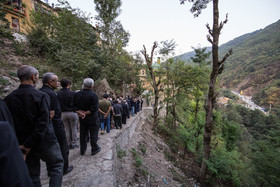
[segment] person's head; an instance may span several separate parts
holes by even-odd
[[[48,86],[54,89],[57,89],[59,85],[59,81],[57,75],[51,72],[46,72],[48,73],[43,74],[42,80],[43,84]]]
[[[108,94],[104,94],[103,96],[104,97],[102,98],[107,100],[109,96]]]
[[[21,82],[22,83],[29,82],[35,86],[35,85],[39,79],[39,73],[37,69],[31,66],[27,65],[23,65],[19,67],[17,71],[17,75]]]
[[[60,83],[63,88],[69,88],[71,86],[71,81],[69,79],[63,78],[60,80]],[[68,87],[68,86],[69,86],[69,87]]]
[[[94,80],[90,78],[85,78],[87,79],[84,79],[83,85],[83,89],[92,89],[94,85]]]

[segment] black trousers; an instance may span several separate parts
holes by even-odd
[[[87,143],[88,133],[89,131],[90,137],[91,151],[96,151],[99,147],[97,144],[98,137],[99,125],[99,124],[92,122],[90,122],[83,120],[80,119],[80,152],[82,156],[86,151],[87,147]]]
[[[117,129],[120,128],[122,128],[122,116],[114,116],[115,126]]]
[[[32,180],[33,184],[34,187],[41,187],[40,176],[40,159],[44,161],[46,163],[47,167],[48,174],[50,177],[49,186],[52,187],[56,187],[61,186],[62,182],[63,170],[63,159],[60,150],[59,144],[55,142],[55,144],[43,151],[36,151],[31,149],[26,158],[26,163],[28,167],[30,176]]]
[[[126,124],[127,115],[125,114],[123,115],[122,116],[122,124]]]
[[[61,152],[64,162],[64,168],[63,168],[65,172],[68,169],[69,165],[69,146],[67,141],[65,129],[63,124],[58,126],[54,125],[55,136],[56,135],[60,148]]]

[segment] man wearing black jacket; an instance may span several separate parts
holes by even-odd
[[[50,178],[49,187],[57,186],[61,186],[62,181],[63,163],[63,159],[61,155],[59,145],[55,136],[52,124],[50,122],[48,98],[49,99],[48,95],[35,89],[35,85],[39,78],[39,73],[34,67],[26,65],[21,65],[17,71],[18,78],[20,79],[21,83],[19,87],[5,98],[5,102],[13,117],[14,127],[18,141],[28,168],[30,176],[34,186],[41,186],[40,179],[40,159],[46,162]]]
[[[89,130],[90,135],[91,151],[92,155],[94,155],[98,153],[101,149],[97,144],[98,137],[99,123],[98,113],[99,105],[98,95],[92,90],[94,85],[94,81],[90,78],[86,78],[83,83],[83,89],[75,94],[73,103],[74,111],[78,114],[80,122],[80,154],[83,155],[85,154],[87,148],[87,144],[88,132]]]
[[[40,90],[40,91],[44,92],[49,95],[50,99],[49,101],[50,109],[50,118],[53,124],[55,134],[57,138],[58,142],[60,146],[62,156],[64,160],[64,164],[63,173],[66,174],[72,171],[73,170],[73,166],[69,166],[69,147],[67,142],[66,135],[63,122],[62,123],[61,116],[61,110],[59,101],[57,95],[54,91],[54,89],[57,89],[59,84],[58,77],[53,73],[49,72],[44,74],[42,78],[43,86]]]

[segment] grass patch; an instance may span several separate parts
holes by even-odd
[[[180,182],[182,187],[187,187],[187,185],[185,181],[184,177],[183,177],[177,173],[174,169],[170,168],[172,169],[169,169],[170,173],[172,173],[173,177],[173,179],[179,182],[179,184]]]
[[[132,148],[130,151],[133,155],[135,158],[137,156],[137,152],[135,148]]]
[[[1,85],[5,85],[5,86],[10,84],[11,83],[7,80],[2,78],[0,78],[0,83]]]
[[[135,160],[135,165],[138,169],[143,163],[143,161],[141,157],[139,156],[137,156]]]
[[[145,145],[144,144],[140,144],[140,150],[143,154],[144,156],[146,153],[147,149]]]
[[[147,178],[149,173],[148,172],[146,169],[142,168],[140,168],[139,171],[141,174]]]
[[[10,71],[9,74],[10,76],[17,77],[17,73],[12,71]]]
[[[117,147],[117,155],[119,159],[121,159],[126,156],[126,151],[121,149],[118,145]]]

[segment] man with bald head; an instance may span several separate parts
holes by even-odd
[[[92,155],[94,155],[98,153],[101,149],[97,144],[98,137],[99,123],[98,113],[99,105],[98,95],[92,90],[94,85],[94,81],[90,78],[86,78],[83,83],[83,89],[75,94],[73,102],[74,111],[78,114],[80,122],[80,154],[83,155],[85,154],[87,147],[87,140],[88,130],[90,133],[90,141],[92,149],[91,150]]]
[[[39,79],[39,73],[33,66],[23,65],[18,68],[17,73],[21,83],[19,87],[5,98],[6,104],[12,114],[16,135],[25,160],[34,186],[41,186],[40,179],[40,159],[46,162],[49,176],[50,176],[49,186],[61,186],[62,181],[63,163],[63,159],[61,154],[59,145],[56,138],[52,124],[50,122],[50,117],[49,113],[50,109],[48,104],[49,96],[42,92],[35,89],[35,85]]]

